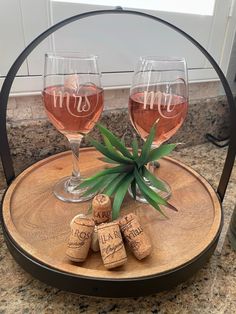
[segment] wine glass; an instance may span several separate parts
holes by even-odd
[[[155,137],[153,143],[154,148],[159,146],[164,142],[171,138],[178,130],[184,122],[187,113],[188,103],[188,83],[186,62],[184,58],[163,58],[162,57],[141,57],[139,61],[135,72],[134,72],[132,85],[130,90],[129,105],[129,113],[131,121],[135,129],[144,141],[146,140],[154,123],[157,123]],[[148,182],[151,188],[160,194],[163,198],[168,199],[171,194],[171,189],[168,183],[158,178],[164,184],[166,191],[161,191],[152,186],[150,182]],[[142,202],[147,202],[137,188],[137,199]],[[155,172],[155,163],[152,162],[147,165],[151,172]]]
[[[47,53],[45,57],[44,80],[43,99],[47,115],[51,122],[58,131],[65,135],[69,142],[71,147],[73,159],[73,168],[72,175],[61,179],[54,187],[54,193],[59,200],[70,202],[80,202],[85,201],[93,197],[93,194],[84,196],[86,189],[77,188],[83,180],[80,174],[79,165],[79,151],[80,143],[84,135],[90,132],[100,117],[103,110],[104,95],[100,80],[101,75],[98,69],[97,62],[97,57],[93,55],[82,55],[78,53]]]

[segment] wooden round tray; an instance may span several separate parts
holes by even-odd
[[[126,265],[110,272],[103,267],[100,253],[90,253],[85,263],[77,264],[69,261],[65,256],[66,244],[70,231],[69,223],[76,214],[86,212],[90,202],[80,203],[65,203],[55,198],[52,192],[54,184],[61,178],[71,173],[71,157],[70,152],[64,152],[38,162],[21,173],[8,188],[3,200],[2,209],[4,234],[10,250],[15,259],[30,273],[41,280],[65,290],[91,295],[119,297],[144,295],[172,287],[192,275],[196,270],[200,268],[213,252],[217,243],[222,223],[221,205],[215,192],[206,180],[189,167],[171,158],[161,159],[161,166],[158,170],[159,176],[170,183],[173,192],[170,202],[178,209],[178,213],[165,209],[169,219],[164,218],[152,207],[140,203],[127,196],[122,208],[122,215],[129,212],[135,212],[139,217],[146,232],[151,235],[154,248],[153,253],[143,261],[137,261],[128,250],[128,261]],[[87,176],[95,173],[107,165],[97,158],[101,155],[92,148],[81,149],[80,162],[82,173]]]

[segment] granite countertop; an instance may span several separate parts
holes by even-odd
[[[0,235],[0,313],[104,313],[182,313],[199,313],[203,314],[216,313],[222,313],[231,314],[236,313],[236,252],[231,249],[226,235],[231,214],[233,210],[236,198],[236,191],[235,187],[236,179],[236,166],[233,173],[226,195],[223,206],[225,215],[224,227],[216,250],[208,263],[193,277],[186,282],[169,291],[164,292],[149,296],[132,299],[110,299],[96,298],[77,295],[62,291],[43,284],[21,269],[13,259],[8,251],[1,232]],[[226,149],[215,148],[212,144],[205,144],[181,149],[174,153],[174,157],[190,165],[204,176],[215,187],[217,185],[226,153]]]

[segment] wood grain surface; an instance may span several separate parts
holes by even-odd
[[[179,209],[178,213],[165,209],[169,219],[165,218],[149,205],[145,205],[135,201],[128,194],[122,208],[121,216],[132,211],[138,215],[145,231],[150,235],[154,249],[151,256],[139,262],[127,249],[128,259],[126,265],[111,271],[104,268],[100,254],[91,252],[85,262],[78,264],[69,261],[65,256],[66,245],[70,232],[69,222],[77,213],[86,213],[91,201],[83,203],[65,203],[55,198],[52,192],[54,184],[61,178],[71,173],[71,157],[70,152],[64,152],[40,161],[24,171],[16,178],[9,188],[5,196],[3,204],[3,219],[8,232],[15,242],[26,252],[35,259],[53,268],[79,275],[100,278],[134,278],[152,275],[172,270],[189,262],[204,251],[213,240],[219,230],[222,217],[220,203],[215,192],[206,180],[189,167],[171,158],[164,158],[161,162],[161,166],[158,170],[158,175],[170,184],[173,192],[170,202]],[[97,159],[101,155],[91,148],[81,149],[80,164],[82,175],[89,176],[103,168],[107,165]]]

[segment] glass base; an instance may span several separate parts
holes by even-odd
[[[162,191],[158,189],[151,185],[150,181],[145,180],[148,186],[159,195],[164,199],[167,200],[171,197],[171,190],[170,186],[167,182],[163,180],[158,177],[158,180],[162,182],[164,185],[166,189],[166,191]],[[148,202],[144,197],[141,192],[138,186],[136,184],[136,200],[142,203],[146,203],[147,204]],[[130,186],[129,189],[129,193],[133,198],[133,196]]]
[[[68,177],[70,176],[62,178],[59,182],[58,181],[54,187],[53,192],[56,197],[61,200],[65,202],[74,202],[74,203],[78,202],[82,202],[92,199],[95,194],[95,193],[85,196],[82,195],[86,192],[86,191],[88,188],[79,189],[75,189],[75,186],[70,185],[70,181],[71,177]],[[83,180],[82,178],[80,182],[84,181]]]

